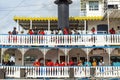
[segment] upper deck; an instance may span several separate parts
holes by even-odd
[[[4,45],[4,47],[6,46],[10,47],[10,45],[17,46],[43,46],[47,47],[45,46],[52,47],[58,47],[65,46],[69,47],[70,45],[70,47],[74,46],[81,47],[89,47],[96,46],[100,47],[109,46],[117,46],[115,45],[119,46],[120,44],[120,35],[118,34],[111,34],[113,35],[105,34],[80,34],[78,35],[0,35],[0,45]]]

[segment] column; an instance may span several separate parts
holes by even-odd
[[[67,62],[67,49],[65,47],[65,62]],[[68,62],[69,62],[69,61],[68,60]]]
[[[16,26],[18,29],[18,33],[20,33],[20,30],[19,21],[18,19],[16,24],[18,25]]]
[[[2,63],[4,51],[3,47],[2,49],[1,47],[1,65]]]
[[[45,61],[46,49],[44,47],[44,67],[45,65]]]
[[[32,29],[32,20],[30,20],[30,29]]]
[[[87,29],[86,26],[87,28],[86,21],[85,19],[84,22],[84,30],[86,34],[87,30],[86,32]]]
[[[108,28],[108,32],[109,34],[110,25],[109,14],[109,10],[107,10],[107,18]]]
[[[23,47],[22,52],[22,64],[24,67],[24,59],[25,49]]]
[[[88,48],[86,49],[87,53],[87,62],[89,62],[89,53]]]
[[[48,20],[48,31],[50,31],[50,20]]]
[[[110,56],[111,50],[112,49],[108,48],[108,52],[109,58],[109,65],[111,65],[111,61]]]

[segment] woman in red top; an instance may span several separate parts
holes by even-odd
[[[39,33],[41,35],[45,35],[45,34],[44,30],[40,30]],[[43,42],[43,36],[39,36],[39,39],[40,43]]]
[[[91,30],[94,35],[95,33],[95,29],[94,26]]]
[[[54,66],[59,66],[59,63],[57,59],[56,62]]]
[[[69,66],[74,66],[74,63],[71,58],[69,62],[68,65]]]
[[[28,32],[28,34],[33,35],[34,34],[31,28]]]
[[[111,34],[115,34],[115,31],[113,27],[112,29],[110,29],[109,33]]]
[[[40,62],[37,58],[36,60],[33,64],[33,66],[39,67],[40,66]]]
[[[64,35],[68,35],[69,33],[68,29],[66,28],[65,27],[63,31]]]
[[[39,33],[41,35],[45,35],[45,34],[44,30],[40,30]]]

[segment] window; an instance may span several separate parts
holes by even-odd
[[[95,10],[99,10],[99,2],[97,1],[89,1],[89,9],[90,11]]]

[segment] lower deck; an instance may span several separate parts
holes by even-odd
[[[120,67],[118,66],[114,67],[116,66],[104,66],[88,67],[72,66],[66,67],[68,66],[64,67],[41,67],[25,66],[2,66],[0,67],[0,71],[1,75],[0,78],[1,80],[1,76],[5,78],[12,79],[39,79],[43,79],[47,80],[46,79],[50,80],[54,79],[58,79],[62,80],[66,79],[70,80],[69,79],[75,80],[80,79],[85,80],[83,79],[87,80],[96,79],[94,80],[99,79],[103,79],[108,80],[108,79],[112,80],[110,79],[116,80],[118,79],[119,80],[120,76]]]
[[[15,60],[15,65],[19,66],[23,65],[21,66],[29,66],[33,65],[33,62],[37,59],[42,59],[41,62],[43,65],[41,66],[46,66],[46,61],[50,61],[50,60],[54,63],[55,63],[57,59],[60,64],[63,61],[67,63],[68,63],[70,59],[72,59],[74,63],[74,66],[76,66],[78,62],[79,61],[81,60],[84,66],[84,64],[85,60],[90,61],[92,64],[93,59],[96,59],[97,63],[98,64],[101,58],[104,61],[105,65],[105,66],[112,65],[112,63],[118,63],[120,66],[120,48],[57,48],[53,47],[55,48],[1,48],[1,64],[3,64],[4,59],[7,58],[9,60],[12,55],[14,54]]]

